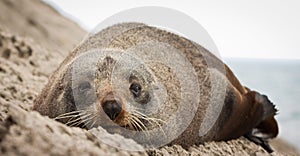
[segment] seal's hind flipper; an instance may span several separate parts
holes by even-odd
[[[267,139],[265,139],[261,137],[255,135],[255,131],[257,130],[253,129],[250,133],[246,134],[245,137],[256,144],[257,144],[264,148],[267,152],[272,153],[273,151],[273,150],[270,146]]]
[[[263,95],[260,94],[256,92],[255,101],[263,106],[263,115],[262,119],[255,128],[262,134],[263,134],[264,138],[268,139],[276,137],[278,134],[278,126],[277,122],[274,118],[277,112],[277,109],[276,109],[274,104],[269,100],[267,96]]]
[[[250,132],[245,135],[245,137],[257,144],[262,146],[264,149],[270,153],[274,151],[273,150],[268,143],[268,139],[275,138],[278,134],[278,126],[276,121],[274,118],[277,112],[277,110],[271,101],[264,95],[262,95],[254,91],[249,91],[255,93],[255,103],[260,104],[263,108],[263,114],[261,122],[257,123],[259,124],[253,128]]]

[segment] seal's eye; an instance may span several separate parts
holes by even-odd
[[[79,86],[79,91],[83,92],[88,90],[91,89],[91,84],[87,81],[82,82]]]
[[[135,82],[133,82],[130,87],[129,89],[132,93],[135,98],[139,96],[140,96],[142,88],[141,85]]]

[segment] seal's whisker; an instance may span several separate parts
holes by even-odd
[[[90,120],[94,120],[95,121],[91,124],[91,127],[93,127],[97,121],[98,120],[95,120],[93,119],[97,116],[95,116]]]
[[[157,123],[159,125],[161,125],[161,123],[166,124],[166,122],[160,119],[156,118],[152,118],[148,117],[148,120],[152,120],[150,121]]]
[[[142,132],[142,128],[135,122],[137,121],[132,120],[132,124],[135,130],[141,130]],[[125,128],[126,128],[126,127],[125,126]]]
[[[83,123],[82,120],[77,120],[79,121],[73,122],[72,124],[68,125],[72,127],[78,126]]]
[[[133,110],[139,111],[143,111],[144,109],[143,108],[133,107]]]
[[[81,123],[81,118],[75,118],[76,120],[72,120],[70,122],[66,123],[66,125],[71,126],[71,127],[75,125],[79,125]],[[78,123],[79,123],[79,124]]]
[[[59,119],[63,119],[68,118],[80,116],[80,114],[76,114],[72,115],[60,116],[58,116],[54,118],[55,120]]]
[[[76,119],[77,116],[73,116],[69,118],[67,122],[67,123],[73,120]],[[69,124],[65,124],[67,125]]]
[[[74,111],[62,114],[61,114],[53,119],[56,119],[54,120],[67,118],[73,117],[76,117],[81,115],[86,114],[86,111],[82,111],[84,110],[80,111]]]
[[[65,113],[59,115],[58,117],[61,116],[70,115],[71,114],[75,114],[87,111],[85,110],[75,110],[77,111],[73,111]]]
[[[138,127],[141,131],[146,130],[148,129],[143,125],[141,124],[140,123],[138,120],[140,120],[134,116],[132,116],[132,120],[131,120],[134,124],[138,126]],[[138,129],[137,128],[137,130],[138,130]]]
[[[82,123],[81,120],[77,120],[79,121],[73,123],[73,124],[70,125],[66,124],[69,126],[73,127],[81,124]]]
[[[76,111],[71,111],[66,113],[60,114],[63,115],[64,115],[76,113],[84,112],[86,110],[74,110]]]
[[[137,124],[146,135],[149,139],[150,135],[148,128],[145,126],[145,124],[135,115],[130,116],[133,118],[131,118],[133,122]]]
[[[139,119],[133,116],[131,116],[132,118],[131,119],[131,123],[132,121],[134,126],[135,124],[141,131],[145,133],[148,138],[150,135],[148,130],[143,123],[140,122]],[[138,130],[137,128],[136,130]]]
[[[148,131],[147,127],[145,125],[138,117],[134,116],[131,117],[136,121],[142,126],[144,130]]]
[[[134,129],[133,124],[132,126],[132,122],[130,122],[131,120],[128,122],[127,121],[129,128]]]
[[[81,115],[79,113],[78,115],[70,117],[70,118],[66,123],[67,125],[71,123],[75,122],[81,119]]]
[[[161,123],[165,124],[166,122],[160,119],[156,118],[148,117],[148,116],[143,114],[143,113],[136,111],[133,112],[135,113],[131,114],[137,118],[140,118],[149,122],[150,125],[151,123],[151,126],[158,126],[160,130],[161,130],[164,135],[165,137],[166,135],[162,127]]]
[[[160,129],[165,137],[167,137],[167,136],[164,131],[161,124],[155,120],[162,121],[165,123],[163,120],[154,118],[149,118],[149,120],[155,123]]]
[[[86,118],[81,118],[83,119],[79,118],[80,120],[79,121],[72,124],[69,126],[77,126],[83,123],[85,124],[85,122],[90,120],[92,118],[90,116],[93,114],[89,114],[84,117]]]
[[[80,120],[82,120],[90,116],[92,114],[88,114],[86,112],[84,116],[78,116],[80,117],[76,116],[78,117],[74,119],[76,120],[71,120],[66,123],[67,125],[71,124]]]
[[[90,124],[90,128],[92,128],[96,122],[96,120],[94,120],[97,117],[94,115],[85,124],[86,126],[89,126],[89,124]],[[93,123],[90,122],[94,121]],[[91,124],[90,123],[91,123]]]
[[[84,110],[85,111],[81,111],[79,112],[81,113],[75,112],[79,114],[73,115],[66,115],[69,117],[71,118],[66,122],[66,125],[71,126],[77,126],[81,124],[83,119],[87,118],[91,115],[90,114],[88,111]]]
[[[147,131],[148,131],[148,129],[145,125],[138,117],[136,114],[132,114],[131,118],[136,122],[137,122],[138,126],[139,125],[143,127],[140,129]]]
[[[136,111],[134,111],[134,113],[139,115],[139,117],[144,119],[148,121],[149,120],[150,120],[163,123],[163,124],[167,123],[165,121],[158,118],[155,118],[149,117],[146,115],[140,112]]]
[[[147,117],[148,117],[148,116],[136,110],[133,110],[134,113],[140,116]]]

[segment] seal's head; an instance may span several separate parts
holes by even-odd
[[[159,127],[163,122],[162,118],[158,118],[158,104],[165,100],[155,94],[162,94],[163,90],[159,85],[150,70],[145,65],[134,60],[134,61],[124,58],[124,55],[119,57],[107,54],[98,58],[93,61],[89,60],[88,64],[86,63],[88,55],[81,59],[86,60],[82,63],[80,58],[73,62],[72,69],[68,72],[72,72],[72,83],[68,86],[72,88],[75,108],[72,112],[68,111],[69,112],[61,114],[55,119],[64,119],[64,121],[67,125],[84,127],[89,129],[94,127],[101,126],[107,129],[125,128],[130,130],[143,131]]]

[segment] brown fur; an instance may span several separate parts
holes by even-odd
[[[53,118],[61,114],[75,109],[71,96],[66,89],[70,79],[70,65],[75,58],[82,53],[90,49],[99,48],[117,48],[125,51],[132,46],[148,41],[153,40],[170,44],[170,45],[183,52],[183,53],[193,66],[197,75],[201,87],[200,89],[203,96],[201,100],[196,114],[193,120],[186,130],[176,139],[171,142],[171,144],[179,144],[187,148],[191,145],[213,140],[227,140],[237,138],[247,134],[255,128],[259,129],[263,133],[268,134],[269,138],[277,137],[278,129],[277,123],[274,117],[276,110],[272,104],[263,96],[256,92],[242,86],[239,81],[228,67],[220,60],[204,48],[197,44],[184,38],[172,33],[142,24],[136,23],[125,23],[123,24],[115,25],[104,30],[91,37],[76,48],[65,60],[50,78],[48,83],[41,93],[35,101],[34,110],[38,111],[42,114]],[[225,104],[217,121],[213,128],[204,136],[198,136],[200,126],[203,120],[203,115],[209,103],[210,96],[209,92],[211,87],[210,83],[207,79],[210,70],[213,70],[217,79],[224,81],[227,87],[226,90]],[[257,97],[264,100],[257,101]],[[172,82],[164,82],[167,84]],[[268,110],[266,107],[270,107]],[[167,104],[172,104],[172,102]]]

